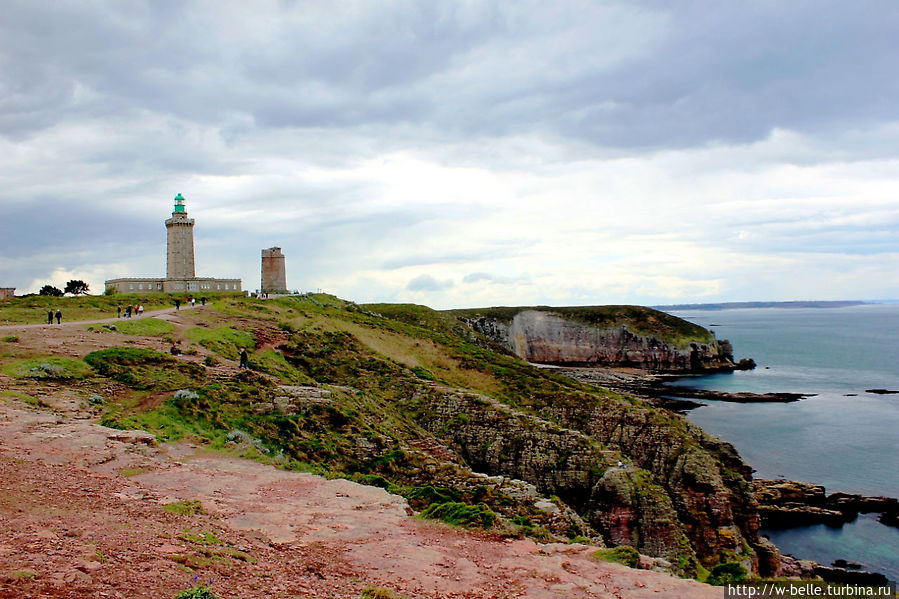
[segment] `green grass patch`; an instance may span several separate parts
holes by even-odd
[[[194,544],[208,546],[222,546],[226,544],[219,539],[215,533],[200,531],[198,532],[186,530],[179,535],[180,539]],[[200,505],[198,511],[185,515],[193,515],[197,513],[204,514],[206,513]],[[195,503],[199,505],[200,501],[182,502],[183,503]]]
[[[137,389],[175,390],[195,386],[205,379],[205,368],[195,363],[183,361],[150,349],[129,347],[114,347],[91,353],[84,357],[84,361],[100,374],[118,381]]]
[[[743,582],[750,576],[747,570],[740,564],[736,562],[726,562],[713,567],[708,576],[705,583],[715,586],[721,586]]]
[[[81,360],[75,358],[57,357],[40,357],[21,360],[2,366],[3,371],[11,376],[18,378],[68,380],[77,380],[87,378],[93,374],[88,364]]]
[[[229,326],[225,326],[212,329],[201,327],[190,328],[185,335],[193,341],[228,359],[238,360],[241,349],[253,350],[255,346],[255,339],[249,332],[237,330]]]
[[[599,560],[608,562],[619,563],[632,568],[638,567],[639,563],[639,554],[637,550],[630,546],[625,545],[617,547],[599,550],[594,553],[593,557]]]
[[[163,336],[171,334],[175,331],[175,326],[168,322],[150,317],[149,318],[129,319],[125,319],[109,325],[92,325],[88,328],[92,330],[97,328],[113,330],[118,333],[123,334],[145,336]]]
[[[176,599],[217,599],[217,597],[207,585],[193,587],[182,591],[176,596]]]
[[[14,335],[8,335],[10,336],[5,336],[1,338],[0,337],[0,341],[11,343],[14,343],[19,341],[19,340],[18,336]]]
[[[435,503],[431,505],[421,513],[420,517],[426,519],[436,519],[456,526],[489,528],[497,521],[497,515],[484,504],[470,505],[459,502],[447,502],[443,503]]]
[[[253,354],[249,357],[249,364],[252,369],[278,377],[287,383],[299,385],[306,385],[314,383],[312,379],[301,371],[293,367],[286,359],[282,353],[274,350],[264,350]]]
[[[186,500],[184,501],[173,502],[164,505],[163,508],[167,513],[184,516],[192,516],[207,513],[199,500]]]
[[[2,390],[0,393],[0,398],[8,398],[20,401],[29,405],[45,407],[47,406],[44,402],[32,396],[22,392],[7,390]]]

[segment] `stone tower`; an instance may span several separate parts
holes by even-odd
[[[261,282],[261,291],[265,293],[287,293],[285,262],[285,257],[281,252],[281,248],[277,247],[267,248],[262,250]]]
[[[174,198],[174,210],[171,218],[165,221],[167,232],[167,279],[191,279],[196,277],[195,270],[193,233],[194,219],[188,219],[184,204],[184,199],[180,193]]]

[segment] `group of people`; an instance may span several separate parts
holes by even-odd
[[[61,324],[62,313],[58,307],[55,311],[51,310],[48,311],[48,324],[53,325],[54,316],[58,324]]]
[[[186,304],[192,308],[195,306],[197,300],[192,296],[190,296],[185,299]],[[175,298],[174,301],[176,309],[180,311],[181,299],[179,298]],[[205,307],[206,301],[206,296],[200,298],[201,305]]]
[[[136,316],[142,316],[144,309],[143,304],[138,304],[134,305],[127,305],[124,310],[125,318],[131,318],[132,314]],[[117,317],[121,319],[123,310],[121,305],[117,305]]]

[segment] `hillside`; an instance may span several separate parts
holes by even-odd
[[[16,388],[2,393],[7,402],[22,402],[53,411],[49,397],[63,394],[105,427],[148,430],[163,442],[190,442],[212,452],[248,458],[286,470],[315,473],[376,486],[403,497],[420,516],[513,538],[586,543],[596,547],[628,545],[655,559],[652,567],[702,579],[718,565],[738,563],[746,571],[769,573],[777,568],[777,551],[758,536],[758,517],[750,483],[750,471],[729,445],[709,437],[680,417],[625,396],[580,383],[526,363],[468,325],[464,317],[419,306],[358,305],[329,296],[313,295],[263,301],[223,296],[204,309],[171,311],[154,318],[87,325],[63,340],[63,327],[22,328],[14,334],[3,329],[0,345],[0,371]],[[235,361],[242,347],[249,351],[251,370],[237,371]],[[167,350],[178,341],[185,355],[171,356]],[[21,306],[0,305],[0,322],[5,309],[21,310]]]

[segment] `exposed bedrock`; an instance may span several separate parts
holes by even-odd
[[[681,419],[669,417],[660,411],[611,400],[608,405],[590,404],[563,410],[547,408],[536,414],[522,412],[483,396],[435,388],[410,400],[408,408],[422,426],[449,445],[475,471],[521,479],[536,485],[541,493],[557,496],[583,515],[608,544],[631,544],[643,553],[668,560],[681,574],[695,575],[698,560],[707,566],[726,561],[740,561],[749,569],[769,575],[780,561],[776,549],[758,536],[758,517],[748,476],[750,471],[730,445],[713,439]],[[618,458],[625,462],[625,468],[616,467]]]
[[[761,557],[761,563],[751,565],[766,574],[779,563],[774,549],[761,540],[758,534],[760,523],[751,483],[751,469],[739,456],[733,446],[708,435],[699,428],[680,417],[667,415],[657,410],[615,402],[607,402],[592,407],[586,414],[579,408],[554,409],[553,417],[562,425],[582,430],[598,441],[629,456],[635,465],[650,472],[669,497],[686,534],[703,563],[713,563],[730,559],[740,559],[747,544]]]
[[[606,365],[627,366],[664,371],[696,371],[734,368],[730,357],[722,352],[717,341],[704,329],[690,325],[690,330],[696,329],[697,334],[684,336],[676,342],[651,334],[641,334],[630,330],[627,323],[610,326],[594,326],[552,311],[534,310],[522,310],[507,322],[488,316],[470,316],[463,319],[470,327],[526,360],[531,362],[562,365]],[[664,314],[665,318],[675,318]]]

